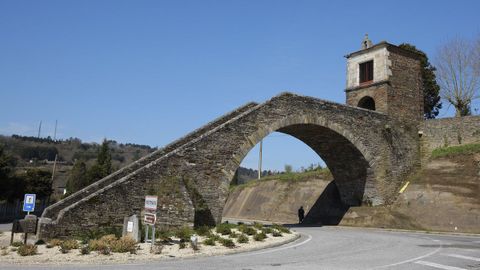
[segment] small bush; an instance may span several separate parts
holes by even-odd
[[[254,240],[257,241],[262,241],[267,238],[267,235],[264,233],[262,232],[254,235]]]
[[[226,238],[222,238],[221,237],[220,242],[223,246],[231,248],[235,247],[235,245],[233,241],[231,240],[233,239]]]
[[[210,238],[205,239],[203,242],[203,244],[210,246],[215,246],[216,244],[216,242],[214,238],[208,237]]]
[[[259,230],[261,230],[263,228],[263,224],[256,222],[253,223],[253,227],[254,227]]]
[[[223,235],[229,235],[232,231],[231,232],[231,227],[229,225],[231,224],[227,224],[223,223],[224,224],[218,224],[216,227],[216,232]]]
[[[97,250],[98,253],[104,255],[110,255],[111,253],[111,251],[109,247],[107,246],[102,246],[101,248]]]
[[[191,228],[187,226],[182,226],[184,227],[178,228],[175,232],[175,236],[181,240],[179,241],[185,242],[190,241],[190,238],[193,233],[193,231]]]
[[[10,245],[14,247],[19,247],[23,245],[23,242],[19,241],[15,241]]]
[[[277,230],[282,233],[286,233],[289,234],[292,232],[289,229],[281,225],[277,224],[273,224],[272,227],[272,228]]]
[[[257,230],[252,227],[246,226],[244,227],[242,227],[241,232],[246,234],[249,235],[253,235],[257,234]]]
[[[249,239],[247,235],[243,234],[241,234],[238,238],[238,240],[237,238],[238,243],[248,243],[249,241]]]
[[[235,238],[239,237],[240,234],[233,231],[231,231],[231,233],[229,235],[230,238]]]
[[[183,249],[186,248],[186,242],[180,242],[179,245],[179,249]]]
[[[113,252],[124,253],[129,252],[133,254],[136,253],[137,245],[136,241],[132,238],[128,236],[124,236],[110,244],[111,250]]]
[[[48,248],[49,249],[55,247],[51,244],[46,244],[46,248]]]
[[[203,225],[204,226],[201,226],[195,229],[195,232],[200,236],[210,236],[211,234],[211,227]]]
[[[117,239],[117,238],[115,234],[111,234],[103,236],[99,239],[99,240],[104,242],[106,245],[110,245],[118,240]]]
[[[37,253],[37,246],[35,245],[29,244],[25,244],[27,245],[22,245],[19,247],[18,248],[17,253],[21,256],[29,256],[36,255]]]
[[[82,255],[86,255],[90,254],[91,250],[89,246],[87,245],[83,245],[80,250],[80,254]]]
[[[171,242],[172,241],[171,237],[175,234],[172,231],[164,229],[160,229],[155,232],[156,238],[159,238],[162,242],[167,243]]]
[[[95,240],[90,240],[88,245],[92,251],[98,251],[98,252],[107,248],[108,248],[108,246],[105,241],[100,240],[100,239],[97,240],[93,239]]]
[[[262,232],[266,234],[272,234],[273,230],[273,229],[269,227],[264,227],[266,228],[262,228]]]
[[[79,242],[78,244],[77,240],[71,239],[67,240],[66,240],[61,243],[60,246],[61,250],[63,248],[69,250],[74,249],[78,249],[79,247]]]
[[[274,230],[272,234],[274,238],[275,237],[281,237],[282,235],[282,233],[276,230]]]
[[[1,255],[0,253],[1,256],[5,256],[9,254],[9,251],[7,247],[2,247],[1,250]]]
[[[59,239],[52,239],[47,243],[50,244],[52,246],[60,246],[63,241]]]

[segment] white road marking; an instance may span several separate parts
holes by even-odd
[[[449,256],[451,257],[463,259],[476,261],[480,262],[480,258],[476,257],[467,256],[455,254],[441,254],[445,256]]]
[[[452,266],[444,265],[431,262],[425,261],[416,261],[415,263],[440,269],[451,270],[468,270],[464,268],[462,268]]]
[[[311,235],[307,235],[308,237],[307,239],[301,242],[294,245],[288,246],[284,246],[279,248],[266,250],[266,251],[257,252],[249,253],[250,252],[243,253],[236,255],[228,255],[230,256],[241,257],[246,256],[250,256],[264,254],[271,253],[283,250],[297,247],[305,244],[311,240],[312,240],[312,236]]]
[[[416,261],[428,257],[437,253],[443,248],[443,245],[441,243],[440,246],[438,248],[431,252],[421,256],[410,259],[395,263],[372,268],[373,269],[380,269],[387,268],[404,264]],[[437,239],[427,239],[435,241]]]

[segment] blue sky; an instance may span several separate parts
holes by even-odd
[[[384,40],[394,44],[405,42],[414,44],[433,58],[437,47],[456,36],[470,38],[480,33],[480,1],[206,1],[2,1],[0,7],[0,134],[36,135],[39,122],[43,121],[42,136],[53,135],[55,120],[59,121],[57,138],[78,137],[85,141],[100,141],[104,137],[124,142],[162,146],[213,119],[249,101],[262,102],[285,90],[343,103],[345,99],[345,54],[358,50],[364,34],[368,33],[374,43]],[[285,164],[292,164],[295,169],[321,160],[302,143],[288,136],[275,134],[265,139],[264,169],[282,169]],[[256,149],[242,163],[248,167],[255,167],[258,161]],[[441,116],[452,115],[452,110],[442,110]],[[478,101],[473,107],[480,107]]]

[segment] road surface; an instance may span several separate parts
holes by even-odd
[[[222,269],[255,270],[271,269],[280,270],[287,269],[308,270],[373,269],[414,270],[418,269],[449,270],[480,269],[480,237],[470,236],[445,235],[405,232],[394,232],[381,230],[338,227],[309,227],[294,229],[302,233],[302,237],[295,242],[279,247],[253,252],[230,255],[179,260],[158,261],[154,262],[116,265],[77,265],[55,266],[10,266],[0,265],[0,269],[118,269],[123,270],[146,269],[183,269],[188,270],[199,269],[218,270]]]

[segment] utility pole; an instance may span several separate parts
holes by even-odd
[[[55,142],[56,138],[57,128],[58,120],[56,120],[55,125],[54,135],[53,139]]]
[[[41,131],[42,121],[41,119],[39,126],[37,138],[40,138]]]
[[[262,171],[262,152],[263,138],[260,142],[259,149],[259,156],[258,173],[258,179],[262,178],[261,177]]]

